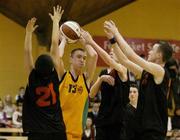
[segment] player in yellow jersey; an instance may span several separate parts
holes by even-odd
[[[60,65],[59,69],[61,80],[60,87],[59,85],[60,95],[60,100],[63,116],[64,121],[66,126],[67,139],[70,140],[81,140],[84,125],[83,124],[85,123],[88,109],[88,89],[93,77],[95,69],[96,69],[97,55],[96,51],[90,46],[86,43],[84,39],[81,39],[81,42],[85,48],[87,52],[89,57],[87,60],[87,67],[85,71],[83,71],[86,63],[86,59],[87,55],[84,49],[80,48],[73,49],[70,55],[70,70],[68,71],[67,72],[64,68],[63,60],[62,58],[64,54],[64,49],[66,44],[66,40],[62,35],[61,38],[61,46],[58,47],[58,36],[60,36],[60,32],[56,29],[56,36],[52,39],[57,41],[54,43],[53,52],[58,52],[59,50],[60,58],[60,62],[59,60]]]

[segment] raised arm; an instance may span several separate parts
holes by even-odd
[[[63,59],[64,52],[65,46],[67,42],[66,38],[60,34],[60,40],[61,42],[59,46],[58,45],[59,53],[59,65],[60,63],[59,67],[60,65],[59,72],[61,79],[63,75],[64,75],[65,71]]]
[[[119,62],[123,65],[129,70],[135,74],[137,78],[141,77],[141,76],[143,69],[138,65],[129,60],[123,53],[119,47],[118,45],[115,45],[113,46],[114,52],[116,55]]]
[[[111,58],[112,56],[113,60],[116,60],[114,61],[118,63],[117,66],[118,64],[117,68],[118,66],[117,72],[118,70],[118,74],[121,79],[121,80],[126,81],[128,80],[127,69],[127,68],[122,65],[118,62],[117,57],[114,52],[114,49],[111,47],[114,45],[119,45],[116,43],[112,43],[112,41],[111,41],[113,37],[114,37],[112,33],[107,31],[105,28],[104,31],[106,35],[106,36],[109,40],[110,45],[111,49],[110,47],[111,53],[110,51],[111,55]]]
[[[126,68],[123,68],[122,65],[121,65],[115,61],[115,60],[110,57],[108,53],[101,48],[92,38],[90,34],[88,32],[84,31],[83,33],[82,31],[82,35],[85,40],[86,40],[88,44],[92,44],[91,45],[97,52],[107,65],[108,65],[112,68],[113,68],[118,71],[118,72],[122,74],[124,80],[125,77],[127,80],[127,72]]]
[[[33,18],[29,20],[26,26],[26,33],[25,37],[24,50],[24,55],[25,67],[28,73],[29,74],[32,70],[34,67],[34,65],[32,53],[32,34],[38,26],[39,25],[35,25],[36,19],[37,18]]]
[[[164,70],[160,65],[150,62],[147,61],[142,58],[136,54],[133,50],[124,39],[120,33],[119,32],[116,26],[113,21],[105,21],[104,26],[104,28],[113,34],[116,39],[118,44],[119,44],[119,46],[123,52],[130,60],[144,69],[153,75],[154,75],[154,78],[157,83],[160,83],[162,80],[164,76]]]
[[[64,48],[66,44],[66,40],[64,39],[62,39],[60,45],[59,44],[60,33],[59,32],[59,23],[61,19],[63,12],[64,12],[58,4],[57,7],[53,7],[53,16],[50,12],[49,14],[53,22],[52,35],[52,39],[50,53],[52,57],[55,67],[58,73],[59,77],[63,77],[61,76],[63,75],[65,70],[64,69],[64,65],[62,60],[63,59],[59,60],[60,56],[60,51],[59,47],[62,48]]]
[[[84,38],[81,38],[80,40],[81,44],[85,47],[86,52],[87,51],[89,58],[88,56],[87,65],[87,71],[86,69],[87,75],[87,79],[89,83],[91,83],[93,79],[94,73],[96,69],[97,62],[98,56],[96,52],[91,46],[92,45],[87,44]]]

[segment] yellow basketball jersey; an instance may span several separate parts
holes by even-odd
[[[62,79],[59,87],[60,95],[60,100],[63,116],[64,121],[66,126],[66,132],[79,137],[82,135],[83,129],[83,124],[85,123],[84,121],[86,120],[88,109],[88,90],[84,74],[78,76],[77,79],[74,79],[71,73],[69,72],[70,71],[66,72]]]

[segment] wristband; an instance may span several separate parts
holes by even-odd
[[[110,39],[109,40],[110,44],[115,44],[116,43],[116,39],[114,37]]]

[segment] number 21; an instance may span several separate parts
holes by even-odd
[[[52,105],[53,104],[57,103],[56,102],[56,94],[53,88],[53,83],[51,83],[47,86],[49,87],[40,87],[36,88],[36,94],[39,95],[43,94],[43,95],[39,97],[39,98],[36,102],[37,105],[41,107],[46,107],[51,105],[51,102],[52,101]],[[47,100],[51,95],[52,99],[52,100],[50,99],[48,100]]]

